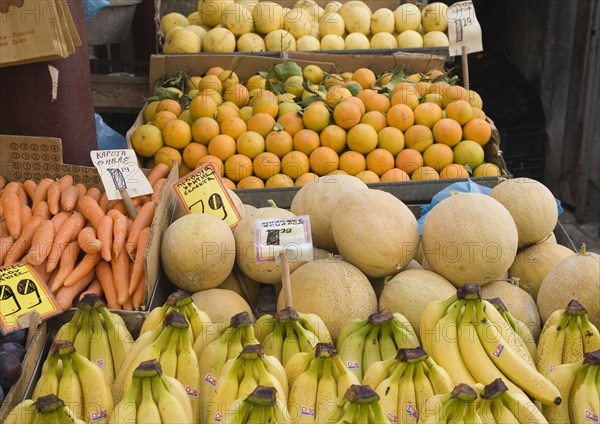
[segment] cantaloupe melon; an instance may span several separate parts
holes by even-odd
[[[161,243],[161,259],[163,268],[170,281],[179,288],[191,292],[213,288],[221,284],[231,272],[236,257],[234,236],[229,226],[220,219],[208,214],[189,214],[173,222],[166,230]]]
[[[419,334],[421,315],[426,305],[433,301],[447,299],[456,293],[456,288],[447,280],[443,277],[433,272],[424,270],[412,269],[401,272],[385,283],[383,290],[379,298],[379,310],[387,308],[393,313],[398,312],[405,316],[410,322],[415,331]]]
[[[368,279],[358,268],[340,259],[331,257],[306,263],[291,274],[291,293],[293,301],[293,307],[300,312],[316,314],[324,321],[333,339],[336,339],[341,329],[350,319],[359,318],[365,318],[377,311],[377,299]],[[284,295],[280,293],[277,304],[277,310],[284,308]]]
[[[258,305],[260,294],[260,283],[251,279],[243,274],[235,265],[233,270],[225,280],[216,288],[231,290],[238,294],[251,305]],[[242,283],[246,290],[246,294],[242,287]]]
[[[528,178],[516,178],[503,181],[492,189],[489,195],[506,207],[512,216],[517,228],[519,236],[519,247],[535,244],[545,239],[553,232],[558,220],[558,211],[555,199],[550,190],[538,181]]]
[[[248,313],[252,317],[254,317],[252,310],[248,303],[238,294],[232,290],[213,288],[214,289],[204,290],[197,292],[192,295],[192,299],[195,305],[201,310],[207,313],[213,323],[219,323],[229,321],[232,316],[244,311]]]
[[[334,205],[343,194],[350,191],[367,188],[366,184],[356,177],[347,175],[331,175],[321,177],[305,185],[297,192],[292,201],[290,210],[297,215],[308,215],[310,219],[312,237],[314,246],[330,251],[334,251],[336,247],[331,228],[332,215],[334,211]]]
[[[497,201],[489,196],[477,193],[456,193],[438,203],[426,216],[422,236],[424,256],[427,260],[427,264],[432,270],[441,275],[458,287],[468,283],[482,286],[494,280],[508,270],[516,255],[518,240],[517,228],[508,210]]]
[[[385,191],[367,188],[353,191],[344,194],[334,205],[334,211],[335,219],[332,219],[332,231],[336,245],[343,258],[357,267],[369,277],[382,277],[395,274],[408,264],[414,257],[419,243],[419,234],[417,222],[415,216],[403,202],[391,194]]]
[[[526,324],[536,341],[538,339],[541,329],[541,322],[537,306],[533,297],[519,286],[517,282],[511,282],[499,280],[486,285],[481,288],[482,297],[486,299],[495,298],[500,298],[510,313],[519,320]]]
[[[554,311],[562,308],[574,298],[587,309],[589,319],[596,327],[600,327],[600,255],[585,251],[584,245],[580,252],[564,259],[551,269],[542,282],[537,298],[537,303],[541,318],[544,323]]]
[[[546,241],[528,247],[518,253],[509,271],[509,277],[519,279],[519,286],[529,293],[536,300],[541,283],[550,270],[559,262],[567,257],[576,254],[572,250],[564,246],[554,243]]]
[[[391,279],[397,274],[384,277],[369,277],[372,286],[376,294],[377,298],[379,298],[383,290],[385,283]],[[400,273],[410,269],[423,269],[421,265],[413,258],[405,267],[400,270]]]

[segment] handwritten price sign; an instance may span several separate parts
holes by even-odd
[[[131,149],[115,149],[113,150],[95,150],[90,152],[91,159],[100,174],[107,196],[109,200],[117,200],[122,198],[119,189],[125,189],[131,198],[154,193],[152,187],[138,165],[135,151]]]
[[[449,52],[450,56],[454,56],[461,55],[463,45],[466,49],[466,54],[471,53],[478,52],[483,50],[482,41],[482,36],[481,27],[477,19],[472,1],[456,2],[447,9],[448,28],[449,42],[450,40]]]
[[[279,254],[285,249],[290,262],[303,261],[309,261],[313,260],[313,250],[309,216],[299,216],[295,218],[279,219],[259,219],[255,220],[255,254],[257,262],[274,262],[278,261]]]

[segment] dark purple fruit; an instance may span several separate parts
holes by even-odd
[[[6,352],[11,354],[15,356],[22,362],[25,355],[26,351],[25,347],[20,344],[13,342],[7,342],[0,344],[0,352]]]
[[[11,354],[6,352],[0,352],[0,386],[7,390],[18,380],[22,372],[22,368],[21,361],[17,358]]]
[[[0,406],[1,406],[4,400],[4,391],[1,386],[0,389]]]
[[[26,343],[27,334],[27,330],[25,329],[20,329],[6,335],[0,336],[0,342],[13,342],[18,343],[24,346]]]

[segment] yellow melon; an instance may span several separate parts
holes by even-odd
[[[260,283],[257,282],[244,275],[235,265],[233,270],[225,280],[216,288],[221,289],[225,289],[233,291],[240,295],[243,299],[251,305],[258,305],[260,294]]]
[[[212,288],[214,289],[204,290],[197,292],[192,295],[192,300],[197,307],[208,315],[212,323],[220,323],[229,321],[231,317],[241,312],[247,312],[252,317],[254,317],[252,310],[249,305],[240,295],[233,291],[228,289]]]

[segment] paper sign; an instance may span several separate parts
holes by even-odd
[[[241,219],[240,213],[235,206],[219,174],[212,163],[207,163],[196,170],[177,181],[173,186],[181,202],[188,213],[204,213],[212,215],[222,220],[231,227],[235,226]]]
[[[482,34],[481,27],[476,17],[475,9],[471,0],[455,3],[447,8],[447,12],[449,43],[450,41],[449,52],[450,56],[462,55],[462,47],[466,46],[466,53],[471,53],[478,52],[483,50],[482,41]]]
[[[62,312],[46,285],[42,283],[29,264],[21,264],[0,268],[0,322],[2,333],[5,334],[19,329],[18,321],[18,317],[32,311],[36,311],[42,320],[49,318]]]
[[[313,260],[313,254],[312,241],[309,216],[304,215],[293,218],[277,219],[259,219],[255,220],[255,234],[254,241],[256,262],[274,262],[278,261],[279,255],[285,248],[289,262],[305,261],[309,261]]]
[[[97,168],[100,175],[109,200],[122,199],[119,189],[125,188],[131,198],[154,193],[153,190],[145,175],[139,168],[136,155],[134,149],[116,149],[114,150],[92,150],[90,154],[93,164]]]

